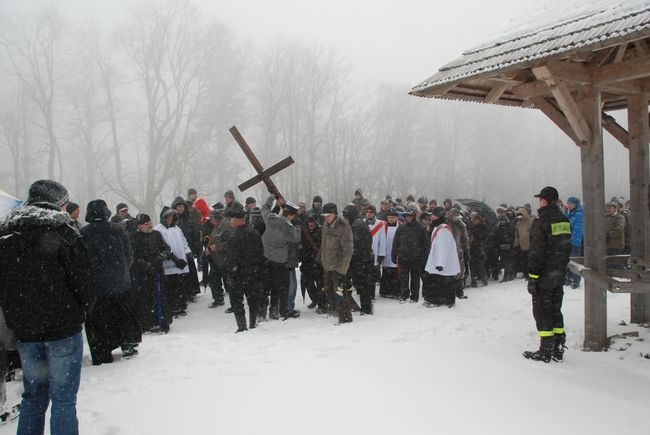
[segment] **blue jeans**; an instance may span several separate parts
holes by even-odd
[[[50,424],[52,435],[78,435],[78,422],[76,412],[76,398],[80,383],[83,348],[82,336],[80,332],[70,337],[60,340],[45,342],[18,342],[17,346],[22,362],[24,390],[18,426],[17,435],[43,435],[45,415],[50,399],[52,403]]]
[[[289,268],[288,271],[289,278],[288,299],[288,311],[290,312],[295,309],[295,300],[297,293],[297,284],[296,273],[295,268]]]
[[[566,279],[569,285],[573,287],[579,287],[581,279],[581,275],[575,273],[571,271],[567,268]],[[583,256],[582,246],[571,246],[571,252],[570,257],[579,257]]]

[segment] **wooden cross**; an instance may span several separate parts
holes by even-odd
[[[282,196],[270,177],[291,165],[294,161],[291,156],[284,159],[265,170],[238,130],[235,125],[229,129],[229,130],[232,135],[252,165],[257,172],[257,175],[239,185],[238,188],[242,192],[259,183],[260,182],[264,182],[270,192],[278,198]]]
[[[243,191],[263,181],[270,192],[278,198],[283,198],[281,194],[273,182],[270,177],[294,163],[291,155],[265,170],[238,130],[235,125],[228,129],[242,150],[257,172],[257,175],[246,181],[238,186],[239,190]],[[300,225],[302,235],[314,252],[318,253],[319,249],[305,227],[306,226]]]

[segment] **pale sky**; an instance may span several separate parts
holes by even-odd
[[[580,3],[576,0],[475,0],[453,1],[411,0],[333,0],[321,1],[299,0],[193,0],[208,17],[218,19],[229,27],[242,43],[251,42],[256,45],[279,39],[315,42],[326,47],[333,47],[348,60],[356,77],[363,80],[383,81],[413,86],[436,72],[439,67],[461,55],[462,51],[483,43],[526,22],[531,22],[531,17],[552,13],[558,8],[567,8],[567,4]],[[0,0],[0,13],[26,10],[44,2],[57,4],[64,14],[83,20],[118,22],[127,13],[130,0]]]

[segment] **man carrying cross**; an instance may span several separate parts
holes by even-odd
[[[275,195],[271,195],[266,200],[261,211],[266,228],[261,240],[264,246],[266,290],[270,292],[269,318],[274,319],[281,317],[285,319],[289,317],[288,306],[288,299],[289,277],[286,267],[290,244],[301,242],[301,228],[293,224],[298,208],[295,204],[285,202],[281,197],[276,200]],[[273,213],[272,206],[274,202],[283,209],[281,214]]]

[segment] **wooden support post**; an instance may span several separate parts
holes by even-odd
[[[630,188],[630,196],[633,206],[630,218],[630,254],[634,257],[650,258],[648,255],[650,248],[647,238],[650,234],[650,219],[648,213],[648,188],[650,165],[648,153],[648,148],[650,137],[648,122],[648,94],[644,93],[628,97],[629,158]],[[631,323],[644,323],[650,321],[650,296],[640,293],[631,293]]]
[[[606,250],[604,233],[605,229],[605,218],[603,209],[605,202],[603,144],[603,138],[601,116],[601,98],[600,89],[592,86],[585,86],[579,96],[581,112],[589,126],[590,140],[588,144],[581,146],[581,162],[584,205],[584,265],[604,276],[606,269]],[[587,274],[585,278],[585,337],[583,345],[584,350],[599,351],[603,350],[607,344],[607,309],[606,290],[600,281]]]

